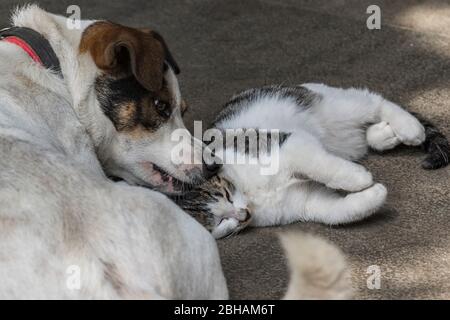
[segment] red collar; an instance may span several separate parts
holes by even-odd
[[[23,49],[34,61],[42,65],[44,65],[43,64],[39,56],[33,49],[30,45],[23,40],[15,36],[9,36],[2,39],[2,40],[16,45]]]
[[[12,27],[0,30],[0,40],[8,42],[18,46],[23,50],[36,62],[46,68],[50,69],[56,73],[62,78],[63,78],[60,65],[59,60],[51,45],[47,39],[39,33],[30,28],[22,27],[17,27]]]

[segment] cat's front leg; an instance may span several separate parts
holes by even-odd
[[[305,203],[303,216],[304,220],[318,222],[333,225],[349,223],[361,220],[371,215],[379,209],[385,202],[387,194],[386,188],[381,184],[377,183],[371,187],[362,191],[345,195],[339,195],[336,191],[328,189],[324,187],[313,190],[308,196]]]
[[[316,138],[307,133],[297,133],[290,137],[281,150],[281,160],[284,166],[293,172],[305,175],[310,179],[324,184],[329,188],[355,192],[363,190],[373,185],[373,181],[372,174],[362,166],[328,152]]]
[[[366,168],[361,165],[352,162],[347,160],[336,157],[336,159],[330,159],[329,165],[330,175],[329,180],[325,182],[325,185],[330,188],[338,190],[343,190],[351,192],[355,192],[363,190],[373,185],[373,179],[372,175]]]

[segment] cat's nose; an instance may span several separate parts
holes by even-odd
[[[252,216],[249,210],[248,209],[244,210],[246,211],[246,215],[244,221],[245,222],[249,222],[247,221],[251,220]]]
[[[248,222],[251,218],[251,214],[249,210],[247,209],[240,209],[238,213],[237,217],[240,222]]]
[[[208,179],[217,174],[220,169],[221,169],[222,165],[223,164],[213,162],[212,164],[209,164],[204,161],[203,164],[203,174],[206,179]]]

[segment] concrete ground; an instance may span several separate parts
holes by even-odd
[[[225,2],[203,0],[151,1],[137,0],[38,1],[45,9],[64,14],[68,4],[79,3],[83,18],[105,18],[125,24],[155,28],[164,35],[182,69],[181,84],[184,96],[192,107],[185,120],[191,128],[194,119],[203,120],[206,127],[224,102],[235,92],[246,88],[275,83],[294,84],[316,81],[338,86],[364,86],[380,92],[386,97],[414,111],[418,111],[436,123],[445,134],[450,137],[450,6],[446,1],[392,0],[376,1],[382,11],[381,30],[368,30],[366,26],[366,9],[373,0],[229,0]],[[357,299],[450,299],[450,168],[431,172],[420,169],[421,151],[402,148],[383,155],[372,155],[365,163],[377,180],[385,184],[390,191],[387,203],[377,215],[363,222],[343,227],[330,227],[314,224],[297,224],[285,227],[252,229],[233,238],[219,241],[223,265],[233,299],[274,299],[282,296],[288,282],[285,262],[276,235],[285,230],[306,230],[323,236],[338,244],[347,255],[352,269]],[[367,267],[377,264],[381,269],[381,289],[367,289]],[[0,11],[0,26],[6,26],[10,10],[18,1],[2,0]]]

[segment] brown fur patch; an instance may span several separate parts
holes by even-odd
[[[153,131],[151,131],[139,125],[132,129],[125,132],[130,139],[135,140],[139,140],[144,138],[149,134]]]
[[[119,131],[123,129],[129,128],[133,128],[135,127],[137,108],[137,104],[134,102],[130,101],[128,102],[124,102],[124,103],[120,105],[118,115],[117,117],[118,121],[117,126]]]
[[[117,131],[133,133],[133,138],[154,132],[164,123],[168,120],[173,110],[174,102],[168,88],[164,85],[158,96],[146,90],[132,77],[117,78],[112,76],[105,75],[98,78],[96,82],[96,86],[97,96],[101,107],[106,116],[108,116],[113,123]],[[164,110],[159,110],[155,104],[156,100],[164,102],[166,106]]]
[[[79,49],[81,53],[89,52],[97,66],[104,73],[96,81],[96,89],[99,102],[104,112],[111,120],[118,131],[126,132],[133,139],[138,138],[155,131],[169,118],[173,110],[173,98],[164,80],[165,63],[169,63],[176,72],[178,68],[163,39],[158,33],[148,29],[142,30],[124,26],[110,22],[103,21],[94,23],[85,30],[82,36]]]
[[[152,33],[147,33],[136,29],[105,21],[94,23],[84,31],[81,39],[79,49],[80,53],[89,52],[98,68],[110,74],[116,74],[126,72],[130,70],[142,86],[150,91],[159,92],[162,88],[164,68],[165,52],[164,46],[159,39],[155,38]]]

